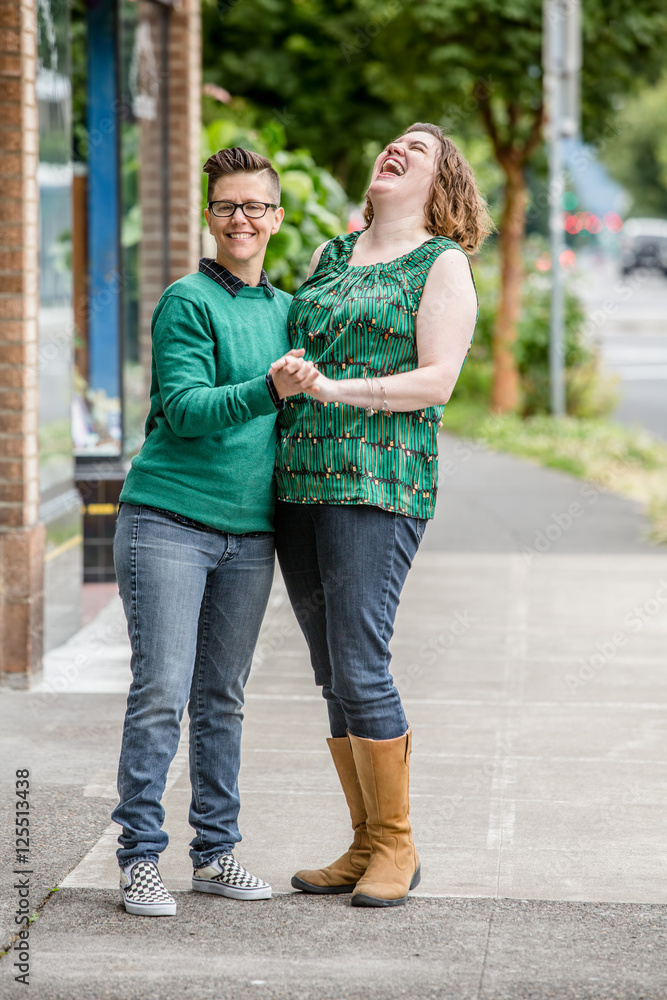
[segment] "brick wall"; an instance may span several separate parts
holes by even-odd
[[[171,16],[169,38],[169,145],[170,149],[169,282],[197,269],[200,252],[200,235],[203,222],[201,208],[201,178],[202,174],[201,143],[201,21],[199,0],[183,0],[182,5],[174,10]]]
[[[151,317],[156,304],[165,287],[164,247],[167,231],[168,192],[163,191],[162,134],[164,103],[168,94],[168,80],[162,78],[162,42],[161,19],[166,15],[171,21],[172,14],[160,5],[141,1],[139,10],[142,22],[150,25],[151,35],[158,63],[159,83],[157,97],[156,117],[140,119],[140,150],[139,195],[142,217],[142,232],[139,263],[140,283],[139,322],[140,326],[139,343],[139,353],[144,375],[144,386],[143,395],[147,411],[148,393],[150,381],[151,341],[150,335]]]
[[[168,75],[166,81],[161,80],[158,101],[158,118],[155,122],[143,121],[141,128],[141,154],[140,191],[143,225],[140,262],[140,353],[147,389],[150,381],[150,324],[153,310],[165,286],[163,262],[164,240],[168,245],[167,285],[197,268],[200,254],[201,212],[201,34],[199,0],[183,0],[183,4],[169,11],[168,54]],[[168,102],[169,191],[162,192],[160,126],[162,103],[166,98]],[[157,52],[159,43],[158,10],[143,3],[141,16],[150,20]]]
[[[15,686],[27,686],[31,674],[40,670],[42,645],[43,592],[43,526],[39,524],[37,325],[38,301],[38,198],[37,179],[38,127],[35,89],[36,67],[36,16],[34,0],[0,0],[0,569],[0,681]]]

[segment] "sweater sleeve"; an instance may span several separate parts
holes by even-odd
[[[171,294],[164,301],[154,320],[152,336],[154,358],[164,414],[173,432],[180,437],[197,437],[248,421],[258,416],[277,414],[267,386],[265,372],[248,381],[232,385],[215,386],[216,369],[215,344],[206,315],[195,302]]]

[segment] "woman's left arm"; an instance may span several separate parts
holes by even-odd
[[[408,372],[373,379],[371,392],[370,379],[332,379],[320,374],[307,394],[322,402],[339,402],[358,407],[381,409],[385,396],[387,408],[392,411],[410,411],[447,404],[472,341],[477,309],[477,300],[467,258],[460,250],[451,249],[440,254],[433,263],[424,287],[416,322],[418,367]]]

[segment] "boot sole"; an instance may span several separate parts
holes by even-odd
[[[396,899],[383,899],[378,897],[374,897],[363,893],[357,893],[351,898],[351,906],[370,907],[390,907],[402,905],[406,903],[408,898],[407,894],[403,897]],[[421,879],[421,865],[419,865],[416,870],[413,876],[409,887],[409,891],[417,887]]]
[[[307,882],[294,875],[291,880],[292,887],[303,892],[311,894],[348,894],[353,892],[356,884],[343,885],[337,886],[318,886]]]

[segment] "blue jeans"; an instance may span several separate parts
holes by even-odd
[[[332,737],[343,737],[348,730],[357,737],[379,740],[393,739],[406,733],[407,724],[397,689],[389,672],[390,655],[389,646],[401,591],[427,522],[397,514],[373,506],[300,504],[278,501],[275,516],[276,550],[292,606],[308,645],[316,681],[326,699]]]
[[[153,509],[124,503],[119,512],[114,543],[114,560],[132,648],[132,680],[127,703],[118,774],[119,803],[111,818],[122,826],[117,855],[121,867],[141,858],[155,861],[168,842],[161,803],[169,767],[179,744],[181,719],[187,702],[190,719],[190,776],[192,792],[189,820],[195,832],[190,854],[196,868],[229,851],[241,839],[237,822],[240,804],[238,782],[245,685],[272,583],[274,566],[274,534],[241,535],[212,533],[184,525]]]

